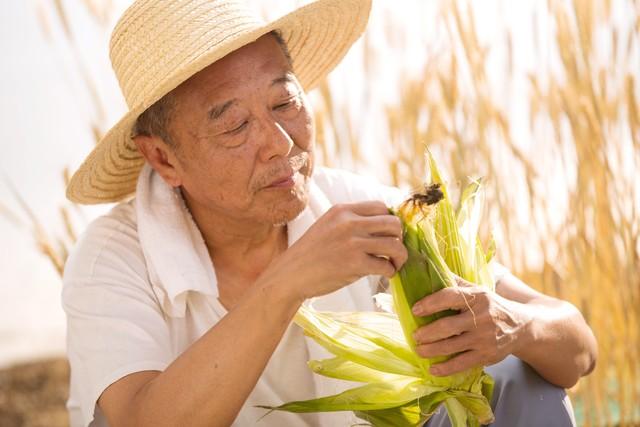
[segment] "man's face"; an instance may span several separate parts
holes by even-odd
[[[174,91],[175,105],[168,128],[177,146],[175,153],[178,163],[176,170],[180,177],[183,194],[190,208],[234,218],[273,224],[284,223],[296,217],[307,204],[307,182],[313,169],[314,123],[310,107],[282,49],[273,36],[267,35],[218,61],[194,76]]]

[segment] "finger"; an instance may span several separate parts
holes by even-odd
[[[408,255],[407,251],[401,240],[395,237],[371,237],[362,239],[362,247],[367,254],[389,259],[392,263],[396,271],[400,269],[407,259]]]
[[[430,373],[436,376],[448,376],[471,368],[484,365],[484,361],[480,352],[475,350],[471,350],[462,353],[442,363],[432,365],[430,369]]]
[[[396,269],[390,260],[378,256],[370,255],[366,255],[367,259],[365,267],[366,271],[363,275],[381,275],[390,278],[396,273]]]
[[[368,236],[388,236],[402,238],[402,224],[399,218],[390,214],[381,215],[361,217],[360,221],[362,225],[362,229]]]
[[[450,287],[438,291],[416,302],[412,308],[412,312],[418,316],[427,316],[445,310],[449,309],[465,311],[474,303],[476,291],[478,287]]]
[[[362,216],[389,215],[389,209],[383,202],[379,201],[366,201],[362,202],[343,205],[356,214]]]
[[[417,344],[425,344],[432,343],[458,335],[475,329],[475,326],[473,314],[468,310],[457,314],[441,318],[427,325],[420,327],[414,332],[413,336]]]
[[[424,358],[430,358],[438,356],[445,356],[457,354],[472,349],[472,339],[468,333],[461,335],[446,339],[437,342],[426,344],[421,344],[416,347],[416,351],[418,355]]]

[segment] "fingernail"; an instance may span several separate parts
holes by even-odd
[[[431,367],[430,370],[431,374],[435,375],[439,375],[441,373],[441,369],[437,367]]]
[[[414,306],[412,308],[412,313],[415,315],[420,315],[422,312],[422,310],[419,304],[414,304]]]

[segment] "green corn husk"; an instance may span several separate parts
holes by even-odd
[[[428,371],[432,365],[444,361],[450,357],[420,358],[415,351],[416,344],[412,335],[416,329],[441,317],[457,314],[450,310],[423,317],[414,316],[410,308],[419,300],[446,287],[456,286],[455,274],[470,282],[493,289],[493,278],[487,265],[496,249],[493,240],[486,254],[477,238],[483,202],[482,181],[473,181],[462,193],[456,213],[433,157],[428,152],[432,183],[421,193],[413,196],[398,207],[390,210],[403,221],[403,240],[408,252],[408,260],[391,281],[394,314],[373,312],[345,313],[319,312],[308,306],[302,306],[293,320],[313,339],[335,356],[329,359],[309,361],[309,366],[316,374],[341,380],[363,383],[363,385],[335,395],[310,400],[291,402],[278,406],[260,406],[265,409],[299,412],[353,411],[356,416],[375,427],[399,427],[422,426],[439,406],[444,403],[453,427],[479,426],[494,421],[490,403],[494,380],[479,367],[445,377],[435,377]]]

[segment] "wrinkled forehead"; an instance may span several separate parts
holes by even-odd
[[[270,82],[274,76],[293,75],[291,61],[283,43],[276,34],[268,33],[255,41],[236,50],[205,68],[187,80],[172,92],[179,94],[203,94],[207,92],[218,93],[228,96],[235,90],[245,88],[245,84],[263,81]]]

